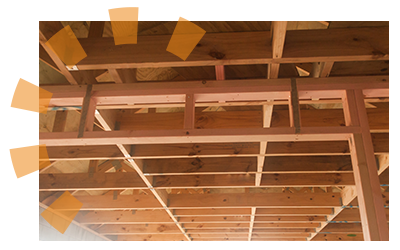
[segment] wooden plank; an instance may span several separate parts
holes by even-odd
[[[265,129],[261,128],[237,129],[213,129],[201,130],[197,129],[187,130],[153,130],[131,131],[104,131],[86,132],[84,138],[77,138],[78,132],[65,132],[61,133],[49,132],[41,132],[39,135],[41,144],[45,144],[49,146],[87,145],[136,144],[189,143],[219,143],[224,142],[228,143],[235,142],[248,142],[275,141],[335,141],[342,141],[348,139],[349,135],[360,131],[360,127],[308,127],[302,129],[302,134],[295,134],[293,128],[269,128]]]
[[[212,209],[189,209],[191,210],[185,209],[175,209],[174,211],[174,215],[178,217],[182,217],[203,216],[218,216],[222,215],[229,216],[233,216],[250,215],[251,213],[251,209],[247,208],[226,209],[214,208],[210,208]]]
[[[149,82],[144,85],[140,84],[96,84],[93,88],[97,100],[98,106],[107,105],[122,105],[160,103],[184,103],[185,99],[184,96],[189,93],[196,93],[196,102],[210,102],[223,101],[227,102],[236,101],[260,101],[282,99],[287,99],[290,88],[290,79],[244,79],[240,80],[210,81],[204,83],[201,81],[169,82],[168,84],[156,82]],[[342,90],[351,89],[362,89],[368,98],[389,97],[389,81],[388,76],[360,76],[358,77],[312,78],[297,78],[297,85],[300,100],[305,99],[324,98],[333,99],[342,97]],[[58,86],[50,84],[42,87],[53,94],[48,106],[80,106],[86,91],[78,86]],[[229,87],[229,93],[225,92]]]
[[[140,36],[136,47],[124,45],[118,50],[109,50],[115,46],[113,38],[78,39],[88,56],[78,64],[78,68],[84,70],[93,69],[153,67],[156,63],[158,67],[179,67],[192,66],[250,64],[266,64],[271,62],[282,63],[292,63],[300,61],[308,62],[321,61],[347,61],[370,60],[388,60],[388,43],[389,31],[388,27],[373,27],[370,28],[334,29],[318,30],[295,30],[286,32],[285,47],[282,59],[273,59],[271,47],[264,39],[269,36],[271,32],[241,32],[205,34],[200,43],[202,45],[196,47],[186,61],[182,61],[162,49],[167,47],[171,35],[149,36]],[[222,52],[223,57],[218,59],[214,58],[210,51],[215,51],[215,47]]]
[[[246,228],[248,229],[250,225],[249,222],[245,223],[246,222],[242,222],[240,223],[184,223],[182,224],[184,228],[189,229],[215,229],[219,228],[223,229],[230,228]]]
[[[122,84],[123,82],[121,78],[121,77],[116,69],[111,68],[109,69],[108,70],[108,71],[112,78],[116,84]]]
[[[221,174],[217,175],[184,175],[153,176],[153,184],[154,188],[196,188],[198,187],[209,188],[246,187],[253,187],[254,185],[255,176],[250,174],[232,174],[228,175]],[[303,174],[299,173],[291,174],[281,173],[283,174],[264,174],[262,178],[260,186],[263,187],[278,187],[297,186],[302,187],[309,186],[313,187],[322,186],[328,186],[337,185],[341,186],[354,185],[354,176],[350,173],[309,173]]]
[[[180,223],[232,223],[245,222],[249,222],[250,218],[250,216],[244,216],[240,217],[234,216],[195,216],[191,217],[180,217],[179,220]]]
[[[300,238],[308,237],[309,235],[309,233],[276,233],[270,232],[272,233],[261,233],[263,234],[254,233],[252,234],[252,238],[277,238],[275,237],[284,238]]]
[[[231,173],[256,172],[256,159],[253,157],[229,157],[225,158],[205,158],[183,159],[151,159],[143,161],[145,164],[143,169],[144,173],[157,175],[158,174],[174,174],[189,173],[193,174],[198,173]]]
[[[345,209],[332,220],[332,221],[341,222],[359,222],[361,221],[359,209],[355,208],[349,209],[351,208],[346,208],[348,209]],[[385,208],[385,210],[387,221],[389,221],[389,209],[387,208]]]
[[[360,233],[353,234],[339,233],[331,233],[327,234],[321,233],[316,236],[315,236],[312,241],[363,241],[364,239],[362,234]]]
[[[326,220],[325,216],[256,216],[255,221],[256,222],[277,222],[285,224],[287,222],[317,222],[326,221]]]
[[[333,67],[334,62],[332,61],[328,62],[323,62],[321,66],[321,69],[319,73],[319,77],[328,77],[330,74]]]
[[[107,145],[105,146],[62,146],[46,147],[48,153],[49,159],[54,160],[64,160],[77,159],[81,160],[98,159],[105,159],[117,157],[123,157],[123,155],[115,145]]]
[[[80,213],[74,218],[82,224],[128,224],[159,223],[174,223],[169,216],[164,210],[155,210],[151,211],[143,210],[135,210],[131,211],[93,211]]]
[[[163,209],[159,202],[150,195],[119,195],[115,200],[112,195],[95,195],[93,196],[75,196],[83,205],[80,210],[112,210],[135,209]],[[46,205],[52,203],[57,198],[49,197],[42,202]]]
[[[334,206],[340,206],[340,196],[334,193],[298,193],[294,194],[278,193],[255,193],[251,194],[241,193],[231,193],[227,194],[192,194],[188,195],[184,194],[169,194],[168,198],[169,202],[169,208],[174,209],[191,208],[195,209],[204,208],[248,208],[252,207],[273,208],[330,208]],[[156,208],[163,209],[160,204],[154,197],[147,195],[120,195],[115,201],[112,196],[96,195],[94,196],[77,196],[75,197],[83,203],[81,210],[108,210],[131,209],[152,209]],[[53,197],[48,197],[43,203],[50,204],[56,199]]]
[[[75,190],[108,190],[128,189],[126,188],[134,189],[138,189],[147,187],[139,177],[136,173],[65,173],[61,174],[39,174],[39,191],[52,191]]]
[[[105,225],[98,229],[98,233],[106,235],[115,235],[144,234],[164,234],[168,233],[175,234],[181,233],[180,229],[174,224],[136,224],[138,225],[132,224],[127,224],[123,225]]]
[[[324,216],[332,213],[332,209],[330,208],[279,208],[258,208],[256,212],[256,216],[258,217],[265,216],[301,216],[299,215],[312,216],[316,215],[320,216]]]
[[[321,233],[325,232],[334,233],[340,232],[353,233],[360,233],[364,232],[362,230],[361,223],[329,223],[325,228],[321,230]]]
[[[56,113],[53,126],[53,132],[63,132],[65,128],[68,111],[66,110],[62,110],[64,111],[56,111]]]
[[[193,169],[200,168],[194,171],[204,172],[215,170],[215,172],[228,170],[225,164],[231,164],[233,171],[239,171],[251,172],[254,170],[255,160],[244,156],[258,156],[258,147],[257,143],[236,143],[222,144],[217,143],[213,144],[180,144],[158,145],[135,145],[132,150],[133,154],[132,156],[139,159],[149,159],[144,162],[148,167],[146,171],[156,173],[160,169],[160,173],[189,172]],[[351,170],[348,156],[342,156],[349,154],[348,143],[340,141],[333,141],[329,142],[270,142],[266,152],[269,160],[268,167],[265,166],[263,171],[267,172],[292,171],[324,171],[346,171]],[[78,160],[101,159],[121,159],[123,156],[114,145],[101,145],[93,146],[47,146],[49,160]],[[388,146],[389,139],[388,134],[372,134],[375,150],[377,154],[388,153],[389,145]],[[213,160],[207,157],[215,158],[215,164],[219,163],[223,165],[214,165]],[[168,159],[166,158],[195,158],[193,159]],[[152,158],[165,158],[162,160],[152,160]],[[185,164],[190,164],[188,168],[180,166]],[[308,162],[316,163],[313,165],[306,166]],[[176,165],[177,169],[169,167],[172,164]],[[296,158],[285,158],[281,156],[290,156]],[[216,158],[214,157],[227,157],[226,159]],[[243,164],[243,168],[238,166]],[[233,158],[233,156],[242,156],[238,157]]]
[[[187,239],[181,234],[139,234],[135,235],[118,235],[118,241],[184,241]]]
[[[272,54],[272,58],[275,59],[282,58],[283,50],[284,45],[285,41],[287,26],[287,21],[272,21],[271,24],[271,40]],[[279,66],[281,66],[277,63],[270,63],[268,69],[268,78],[271,79],[278,78],[279,70]]]
[[[266,207],[264,208],[272,207],[300,207],[304,206],[311,207],[325,207],[340,206],[340,198],[337,194],[321,193],[299,193],[295,194],[275,193],[256,193],[250,194],[239,193],[237,194],[205,194],[199,195],[195,194],[187,195],[184,194],[180,195],[169,195],[170,203],[170,207],[175,209],[178,208],[223,208],[256,207]]]
[[[241,173],[254,173],[257,171],[255,157],[247,157],[205,158],[186,159],[153,159],[145,160],[145,164],[144,173],[152,175],[170,175],[193,174]],[[268,163],[264,168],[263,173],[297,173],[306,172],[310,173],[337,172],[351,172],[352,168],[350,156],[293,156],[289,157],[275,156],[269,156],[267,159]]]
[[[300,233],[306,232],[308,233],[315,232],[315,228],[254,228],[253,233],[254,234],[265,235],[263,234],[278,233]]]
[[[225,112],[196,112],[195,128],[201,129],[216,128],[258,128],[263,127],[262,116],[262,112],[258,111],[229,111]],[[124,112],[118,120],[120,124],[120,130],[142,130],[165,129],[177,129],[183,127],[183,117],[182,113],[145,113],[132,115],[128,112]],[[342,109],[311,109],[309,110],[300,110],[302,119],[302,126],[307,127],[338,126],[343,126],[345,123]],[[389,108],[367,109],[371,132],[389,132]],[[290,118],[287,110],[275,110],[272,114],[271,127],[288,127]]]
[[[261,223],[258,222],[254,223],[254,229],[259,228],[315,228],[320,226],[320,223],[315,222],[311,222],[293,223],[277,223],[273,222],[269,223]]]
[[[282,172],[282,173],[289,172],[325,172],[348,171],[352,171],[351,158],[346,155],[336,155],[332,156],[293,156],[289,157],[283,156],[271,156],[267,157],[267,163],[264,165],[263,172],[277,173]],[[321,144],[322,147],[325,144]]]

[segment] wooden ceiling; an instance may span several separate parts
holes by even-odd
[[[113,46],[112,32],[110,22],[40,22],[41,39],[47,39],[69,24],[89,56],[77,64],[79,71],[69,71],[47,50],[42,40],[39,47],[40,65],[40,86],[56,94],[66,93],[54,102],[47,114],[40,114],[40,140],[48,142],[48,155],[53,164],[40,172],[39,197],[41,204],[49,205],[67,189],[84,204],[74,221],[112,240],[159,241],[164,240],[223,241],[228,240],[261,241],[359,241],[364,240],[349,143],[345,140],[276,140],[256,142],[252,139],[227,142],[197,142],[157,141],[161,136],[126,144],[116,133],[106,144],[83,137],[82,144],[74,144],[68,134],[52,141],[52,132],[78,132],[84,108],[82,102],[85,90],[72,89],[74,84],[82,85],[93,84],[99,99],[94,121],[89,124],[90,130],[104,133],[108,131],[134,132],[126,137],[131,141],[135,132],[141,133],[164,131],[168,133],[181,130],[187,123],[187,103],[178,101],[129,102],[129,95],[120,102],[107,102],[107,91],[116,91],[126,85],[126,91],[159,91],[159,95],[176,88],[199,89],[198,85],[224,87],[227,92],[248,86],[250,92],[261,84],[290,83],[288,78],[297,79],[299,89],[304,85],[364,84],[370,86],[379,81],[388,81],[389,69],[389,22],[342,22],[310,21],[288,22],[283,29],[276,22],[193,22],[205,30],[206,34],[185,62],[164,50],[177,22],[139,22],[138,44]],[[262,128],[283,129],[293,127],[292,100],[276,97],[248,101],[235,99],[197,102],[193,108],[193,129],[203,131],[238,129],[243,131]],[[379,175],[380,187],[387,217],[389,222],[389,96],[364,92],[366,113]],[[302,127],[333,128],[347,128],[346,111],[340,98],[306,94],[302,91],[298,105]],[[274,36],[284,38],[280,47]]]

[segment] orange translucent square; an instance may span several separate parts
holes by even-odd
[[[115,45],[126,44],[137,44],[138,20],[138,9],[140,8],[134,7],[130,7],[128,8],[124,8],[110,9],[109,12],[111,23],[114,39]]]
[[[11,107],[22,109],[30,111],[42,113],[46,114],[47,112],[50,101],[53,94],[48,91],[22,79],[20,79],[16,88],[13,98],[12,102]]]
[[[172,53],[184,60],[188,59],[187,58],[199,42],[206,32],[205,30],[183,18],[180,18],[175,29],[168,45],[167,50]]]
[[[49,39],[45,44],[52,49],[57,55],[66,65],[71,67],[75,65],[84,58],[88,56],[87,55],[76,37],[69,25],[62,29]]]
[[[24,147],[20,148],[10,149],[10,153],[15,172],[18,178],[26,175],[48,166],[51,164],[48,156],[47,149],[45,145],[34,145],[36,146]]]
[[[40,215],[51,225],[62,234],[65,232],[79,211],[83,204],[78,200],[70,193],[66,191],[44,211]]]

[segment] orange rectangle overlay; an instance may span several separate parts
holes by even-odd
[[[49,39],[46,43],[47,46],[52,49],[63,62],[68,66],[73,66],[86,57],[87,55],[69,25],[62,29]]]
[[[42,113],[46,114],[48,107],[50,101],[53,94],[52,93],[29,82],[22,79],[20,79],[16,88],[13,98],[12,102],[11,107],[30,111]]]
[[[48,157],[47,149],[45,145],[36,145],[34,146],[24,147],[20,148],[10,149],[10,153],[15,172],[18,178],[26,175],[48,166],[51,164]]]
[[[130,8],[125,8],[109,9],[109,13],[111,22],[115,45],[126,44],[137,44],[138,20],[138,7],[128,7]]]
[[[189,21],[181,17],[180,18],[174,31],[166,50],[174,54],[184,60],[188,59],[187,58],[193,50],[204,35],[206,31]]]
[[[40,215],[51,225],[62,234],[65,232],[79,211],[83,204],[78,200],[70,193],[66,191],[45,210]]]

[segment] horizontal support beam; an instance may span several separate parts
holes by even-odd
[[[194,128],[201,129],[230,128],[263,128],[263,114],[261,110],[259,111],[237,111],[215,112],[196,112],[196,116],[194,124]],[[164,113],[149,113],[133,114],[130,112],[122,112],[117,122],[119,122],[119,130],[160,130],[179,129],[183,128],[183,124],[184,116],[182,112]],[[345,121],[342,109],[308,109],[300,110],[302,127],[345,126]],[[389,105],[385,108],[371,108],[367,109],[367,113],[369,120],[370,132],[389,132]],[[274,110],[272,114],[270,127],[274,128],[279,127],[288,127],[290,118],[288,110]]]
[[[246,172],[250,172],[253,170],[252,165],[257,163],[252,161],[250,157],[261,156],[259,147],[259,143],[223,143],[201,144],[188,143],[184,144],[152,144],[134,145],[130,146],[131,156],[135,159],[147,159],[143,162],[145,166],[144,171],[148,173],[161,173],[190,172],[197,171],[206,172],[211,170],[224,172],[228,170],[220,165],[228,165],[232,168],[233,172],[244,168],[240,166],[250,166]],[[312,170],[304,164],[313,161],[321,163],[326,170],[333,170],[340,159],[337,157],[342,155],[343,165],[340,170],[351,170],[348,166],[352,164],[348,159],[350,153],[347,141],[311,142],[297,142],[269,142],[265,156],[269,156],[269,169],[274,170],[280,169],[285,171],[292,170]],[[126,159],[115,145],[85,146],[47,146],[47,151],[50,160],[79,160],[102,159]],[[375,154],[389,153],[389,133],[374,133],[372,136]],[[278,156],[289,156],[297,158],[283,158]],[[178,168],[182,165],[189,165],[190,167]],[[197,158],[195,159],[174,159],[176,158]],[[224,159],[219,159],[215,157],[229,157]],[[199,164],[202,168],[195,170]],[[169,167],[172,164],[176,170]]]
[[[308,127],[302,129],[300,134],[295,134],[295,128],[261,128],[239,129],[214,129],[200,130],[196,129],[188,130],[165,130],[121,131],[102,131],[86,132],[83,138],[77,138],[78,132],[43,132],[39,134],[39,142],[48,146],[97,145],[128,144],[159,144],[165,143],[169,144],[174,143],[207,143],[230,142],[257,142],[266,141],[270,142],[277,141],[340,141],[347,140],[351,134],[360,132],[360,127]]]
[[[54,191],[77,190],[109,190],[132,189],[144,189],[148,188],[138,174],[134,172],[127,173],[123,172],[115,173],[72,173],[50,174],[39,174],[39,191]],[[227,188],[254,187],[255,174],[236,174],[224,175],[220,175],[160,176],[156,176],[152,178],[152,185],[154,189],[181,188]],[[298,173],[285,173],[281,174],[263,174],[260,187],[319,187],[332,186],[336,185],[343,186],[354,185],[354,178],[352,173],[308,173],[304,174]]]
[[[160,223],[174,223],[166,212],[162,210],[152,210],[148,211],[144,210],[134,210],[132,211],[91,211],[78,213],[74,220],[80,221],[78,223],[85,224],[141,224],[145,223],[149,224]]]
[[[298,193],[294,194],[278,193],[255,193],[251,194],[241,193],[236,194],[203,194],[199,195],[195,194],[185,195],[169,195],[170,203],[170,208],[228,208],[251,207],[263,207],[267,208],[280,207],[326,207],[341,206],[340,199],[340,195],[329,193]]]
[[[184,159],[152,159],[144,160],[144,173],[151,175],[176,175],[199,174],[249,173],[253,173],[257,172],[257,161],[256,157],[232,157],[216,158],[218,157],[207,158]],[[314,172],[321,173],[323,172],[352,171],[351,161],[349,156],[293,156],[289,157],[281,156],[268,156],[268,162],[262,170],[263,173],[310,173]]]
[[[226,194],[168,194],[169,209],[173,209],[226,208],[249,208],[253,207],[268,208],[329,208],[337,206],[341,207],[340,194],[334,193],[250,193],[230,193]],[[113,195],[97,195],[93,196],[75,196],[79,201],[83,203],[81,210],[113,210],[136,209],[163,209],[159,202],[152,196],[148,195],[118,195],[115,200]],[[57,198],[53,197],[49,197],[42,202],[45,204],[51,204]]]
[[[255,178],[254,174],[235,174],[225,175],[222,174],[218,175],[200,175],[180,176],[182,175],[174,176],[153,176],[153,186],[156,188],[197,188],[201,187],[205,188],[252,187],[254,186]],[[354,185],[354,178],[352,173],[310,173],[302,174],[298,173],[294,174],[288,174],[285,173],[281,174],[263,174],[260,187],[292,187],[296,186],[303,187],[309,186],[313,187],[320,186],[330,186],[337,185],[341,186]]]
[[[79,39],[79,41],[88,56],[76,65],[81,70],[119,68],[178,67],[224,65],[283,63],[335,61],[385,60],[389,60],[389,27],[370,27],[368,28],[326,29],[310,30],[290,30],[286,32],[285,47],[282,58],[272,57],[272,47],[266,40],[270,35],[270,31],[252,32],[206,33],[199,43],[190,54],[186,61],[182,61],[174,55],[166,51],[171,35],[143,36],[138,37],[138,42],[135,46],[121,45],[115,50],[114,38],[89,38]],[[222,55],[215,59],[215,54]]]
[[[147,103],[185,103],[185,96],[188,94],[194,94],[195,102],[245,101],[288,100],[290,92],[291,79],[247,79],[241,80],[207,81],[206,84],[202,81],[174,82],[163,83],[151,82],[146,82],[146,84],[103,84],[93,85],[93,92],[92,97],[96,102],[97,106],[106,105],[125,105]],[[299,99],[331,98],[342,98],[342,90],[353,89],[362,89],[367,98],[378,97],[389,97],[389,76],[363,76],[361,77],[310,78],[297,78],[297,87],[299,95]],[[59,107],[81,106],[85,95],[85,88],[81,86],[57,86],[47,85],[41,87],[53,94],[49,103],[49,107]]]
[[[142,189],[147,187],[143,181],[136,172],[125,173],[123,172],[119,172],[115,173],[73,173],[51,174],[39,174],[39,191],[53,191],[76,190],[108,190],[133,189]]]

